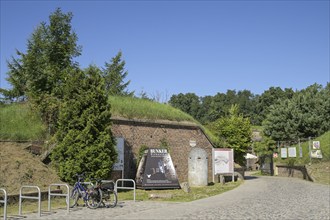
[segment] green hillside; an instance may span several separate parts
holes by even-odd
[[[297,157],[298,158],[284,158],[286,159],[277,158],[276,162],[278,163],[287,164],[289,163],[295,165],[303,165],[311,163],[317,163],[323,161],[330,161],[330,131],[329,131],[318,137],[314,138],[309,141],[306,141],[301,143],[302,153],[303,157],[301,159],[299,156],[299,145],[293,145],[293,147],[296,147]],[[322,154],[323,158],[322,159],[314,158],[310,159],[309,154],[309,145],[312,145],[312,141],[319,141],[320,143],[320,147]]]
[[[19,104],[0,105],[0,140],[10,140],[14,141],[29,140],[43,140],[47,138],[47,130],[46,126],[42,123],[41,118],[35,113],[30,110],[29,105],[25,103]]]
[[[112,116],[116,116],[123,117],[130,119],[141,119],[158,120],[181,121],[187,121],[191,122],[198,123],[193,117],[169,105],[155,102],[148,100],[129,97],[115,97],[113,96],[108,99],[110,100]]]
[[[10,140],[14,141],[29,140],[43,140],[47,139],[47,127],[42,122],[40,117],[36,113],[32,111],[27,103],[23,103],[19,104],[6,104],[0,105],[0,117],[1,121],[0,128],[0,140]],[[121,117],[129,119],[161,120],[164,120],[180,122],[191,122],[199,125],[215,143],[216,140],[208,130],[203,127],[191,116],[177,109],[170,106],[170,105],[153,102],[149,100],[127,97],[110,97],[109,100],[111,107],[112,117]]]

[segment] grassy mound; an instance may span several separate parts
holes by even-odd
[[[49,185],[55,183],[61,183],[61,182],[55,171],[41,162],[39,157],[33,155],[29,153],[24,149],[29,143],[18,143],[0,142],[0,149],[1,147],[0,156],[0,188],[5,188],[9,194],[18,194],[19,190],[22,185],[35,185],[39,186],[42,191],[46,191]]]
[[[149,100],[129,97],[110,97],[109,100],[111,107],[112,117],[121,117],[129,119],[159,120],[163,120],[179,122],[189,122],[194,123],[200,126],[215,144],[218,140],[205,128],[201,125],[191,116],[169,105],[155,102]],[[42,122],[40,117],[34,112],[31,109],[27,103],[22,103],[20,104],[0,105],[0,117],[1,121],[0,128],[0,140],[22,141],[31,140],[47,140],[47,127]]]

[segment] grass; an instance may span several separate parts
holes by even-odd
[[[330,161],[317,161],[319,162],[315,162],[310,165],[307,166],[309,173],[312,176],[316,183],[327,184],[325,185],[330,185]]]
[[[199,199],[205,198],[219,194],[233,189],[240,185],[244,181],[237,181],[235,182],[228,182],[223,185],[219,183],[214,183],[216,184],[203,187],[191,187],[191,192],[189,193],[184,192],[182,189],[164,190],[146,190],[136,189],[136,199],[142,201],[146,201],[155,200],[159,201],[180,202],[187,202]],[[133,191],[121,191],[118,195],[118,200],[133,200]],[[154,194],[169,195],[165,198],[159,198],[151,199],[149,195]]]
[[[23,141],[30,140],[44,140],[46,137],[46,128],[43,124],[41,120],[35,113],[31,112],[29,106],[26,104],[11,104],[9,105],[0,105],[0,140],[11,140],[18,141],[25,140]]]
[[[124,117],[130,119],[137,119],[160,120],[179,121],[177,122],[186,121],[197,123],[197,121],[191,116],[177,109],[170,106],[170,105],[154,102],[149,100],[129,97],[119,97],[113,96],[108,99],[111,104],[111,111],[113,116],[117,116]]]
[[[309,173],[315,181],[317,183],[325,184],[330,185],[330,130],[322,135],[309,141],[302,142],[300,145],[302,149],[302,158],[299,157],[299,145],[294,145],[291,147],[296,147],[297,157],[293,158],[279,158],[274,159],[275,164],[281,164],[295,166],[295,165],[302,166],[306,166]],[[312,140],[316,141],[320,141],[320,147],[322,154],[323,159],[313,158],[309,158],[309,145],[312,145]]]
[[[155,102],[149,100],[129,97],[119,97],[113,96],[108,99],[111,105],[112,117],[123,117],[129,119],[161,120],[181,122],[189,122],[198,125],[210,139],[214,143],[218,143],[217,138],[207,129],[200,124],[191,116],[169,105]],[[47,137],[47,129],[37,114],[31,111],[28,104],[24,103],[25,104],[16,104],[0,105],[0,117],[1,121],[0,128],[0,140],[22,141],[33,140],[45,140]]]
[[[233,189],[239,186],[244,181],[237,181],[235,182],[228,182],[223,185],[219,183],[212,185],[201,187],[191,187],[191,192],[187,193],[180,189],[166,190],[146,190],[136,189],[136,200],[141,201],[156,201],[183,202],[187,202],[204,198],[220,194]],[[30,200],[24,202],[22,206],[23,207],[22,212],[23,215],[29,213],[38,212],[38,203]],[[66,206],[65,199],[64,197],[56,197],[51,199],[51,203],[52,211],[60,208],[65,210]],[[133,191],[118,191],[118,201],[133,200]],[[18,215],[18,204],[10,204],[7,208],[7,215]],[[164,194],[171,195],[171,198],[161,198],[153,199],[149,198],[151,194]],[[48,201],[41,201],[41,207],[42,213],[48,210]],[[3,213],[3,207],[0,207],[0,217]]]
[[[32,213],[37,213],[38,211],[38,201],[26,200],[23,199],[22,206],[22,215],[24,216],[25,214]],[[63,197],[56,197],[51,199],[51,211],[53,211],[57,209],[66,209],[66,205],[65,198]],[[18,215],[19,213],[19,207],[18,203],[14,203],[16,204],[11,204],[7,205],[7,215],[8,217]],[[41,201],[41,213],[47,212],[48,210],[48,201]],[[3,206],[0,205],[0,218],[1,220],[3,215],[4,209],[3,211]]]
[[[303,157],[299,158],[299,146],[297,145],[293,145],[293,147],[296,147],[297,157],[295,158],[280,158],[280,154],[279,157],[274,161],[279,164],[298,165],[303,165],[317,163],[321,162],[330,161],[330,131],[329,131],[318,137],[313,139],[309,142],[310,141],[306,141],[301,143],[302,153]],[[322,159],[312,158],[310,161],[309,154],[309,145],[311,145],[313,140],[316,141],[320,141],[320,150],[321,148],[323,158]]]

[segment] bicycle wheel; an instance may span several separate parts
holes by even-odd
[[[103,200],[102,204],[103,203],[105,207],[110,208],[108,207],[112,208],[116,206],[117,202],[117,192],[113,190],[107,189],[105,190],[103,190]]]
[[[102,199],[102,191],[98,188],[96,189],[89,189],[88,193],[87,204],[89,208],[94,209],[98,208],[100,206]]]
[[[69,204],[70,208],[72,208],[76,206],[78,202],[80,195],[79,191],[75,189],[75,190],[72,191],[69,199]]]

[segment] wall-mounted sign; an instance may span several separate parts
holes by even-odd
[[[191,147],[195,147],[196,145],[196,141],[194,140],[190,140],[190,142],[189,142]]]

